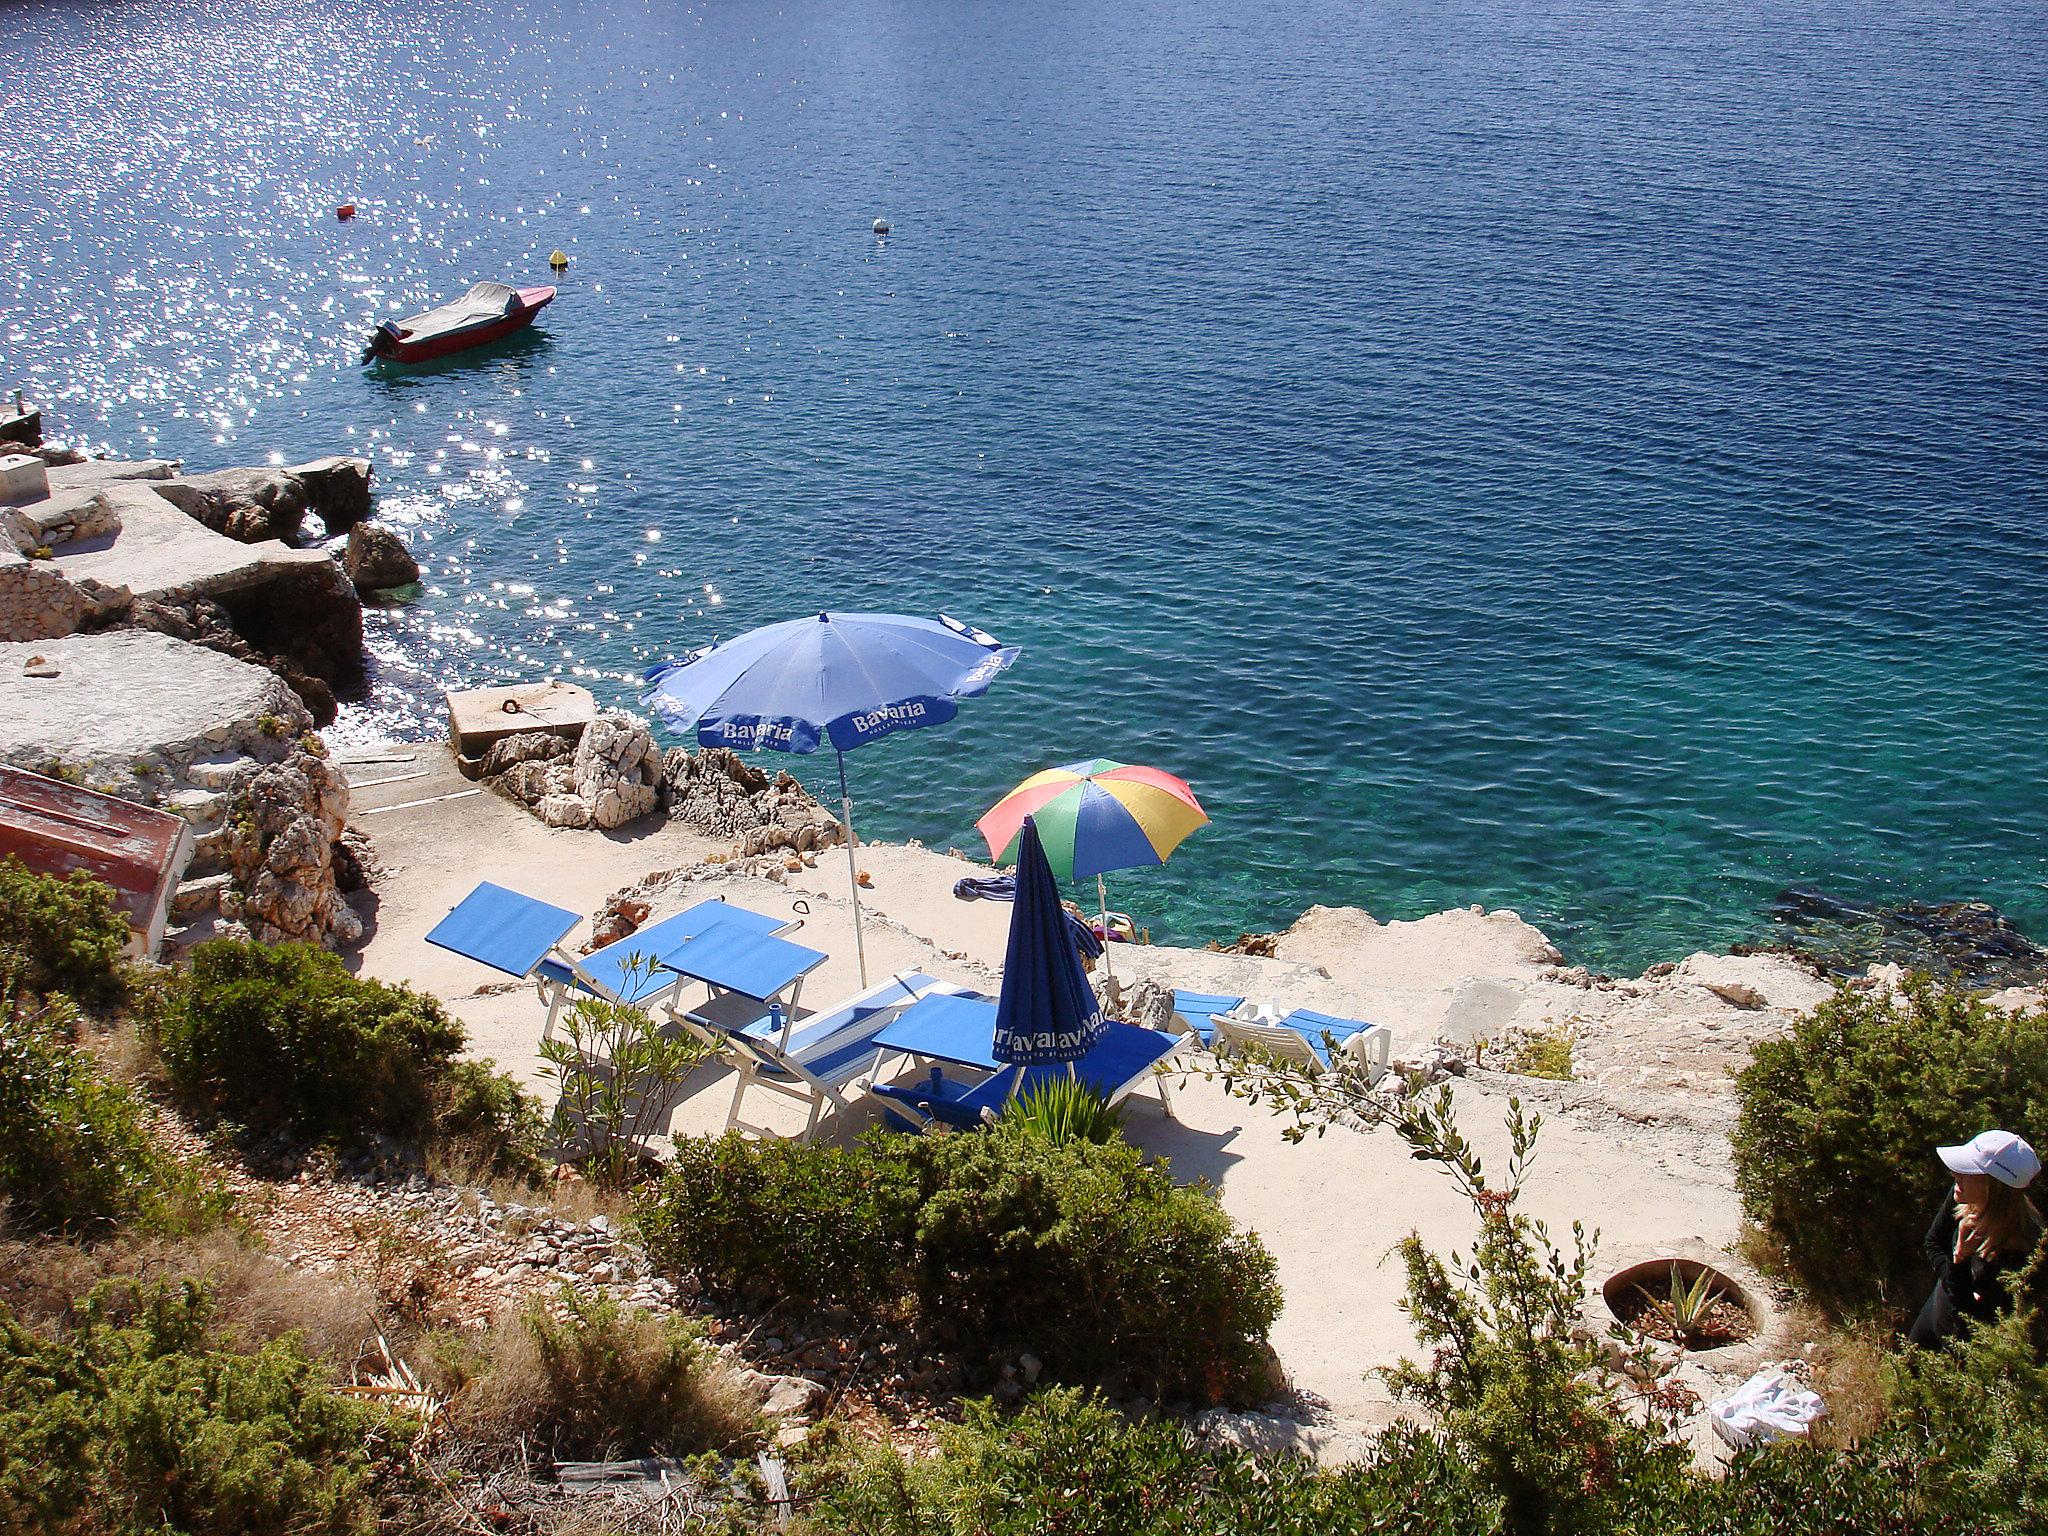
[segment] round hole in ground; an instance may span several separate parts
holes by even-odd
[[[1602,1286],[1602,1297],[1617,1320],[1635,1332],[1696,1351],[1742,1343],[1755,1336],[1763,1321],[1756,1303],[1743,1286],[1723,1272],[1697,1260],[1667,1256],[1632,1264],[1611,1276]]]

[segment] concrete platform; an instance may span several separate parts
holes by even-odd
[[[127,630],[38,641],[0,643],[0,760],[34,769],[48,762],[119,764],[149,757],[169,743],[188,742],[275,710],[289,692],[270,670],[154,632]],[[32,655],[43,655],[60,670],[54,678],[27,677],[24,666]]]
[[[172,479],[179,467],[178,461],[92,459],[75,464],[50,467],[48,474],[52,490],[83,487],[98,490],[118,482]]]
[[[98,482],[121,517],[121,531],[115,536],[73,541],[56,547],[54,563],[72,581],[91,579],[110,587],[123,586],[138,598],[180,587],[215,593],[264,583],[286,566],[330,561],[324,550],[295,550],[275,540],[246,545],[210,530],[154,492],[147,478],[107,477]],[[53,490],[57,489],[57,476],[96,467],[80,464],[52,470]]]

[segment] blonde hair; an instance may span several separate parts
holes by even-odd
[[[1988,1253],[2024,1257],[2031,1252],[2040,1239],[2044,1228],[2044,1218],[2023,1190],[1992,1178],[1987,1180],[1987,1190],[1978,1212],[1977,1227]]]

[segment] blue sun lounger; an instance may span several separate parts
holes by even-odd
[[[587,955],[572,955],[561,942],[580,919],[573,912],[484,881],[429,932],[427,941],[506,974],[535,983],[549,1010],[542,1038],[550,1038],[566,999],[574,992],[634,1006],[651,1006],[664,1000],[671,1006],[684,983],[696,979],[711,988],[713,1004],[726,992],[748,997],[747,987],[768,987],[767,996],[751,995],[761,1014],[784,987],[793,986],[825,959],[824,954],[779,938],[798,923],[753,912],[717,898],[706,899]]]
[[[1199,1038],[1204,1045],[1211,1044],[1215,1031],[1215,1015],[1227,1012],[1243,1003],[1245,999],[1240,995],[1208,994],[1176,989],[1174,993],[1174,1023]]]
[[[974,1084],[954,1082],[935,1067],[929,1078],[906,1083],[871,1082],[893,1124],[920,1130],[935,1122],[964,1127],[978,1126],[1010,1100],[1054,1077],[1069,1076],[1069,1066],[1057,1064],[1020,1068],[995,1061],[992,1052],[996,1003],[983,998],[958,995],[924,998],[877,1036],[876,1073],[885,1057],[898,1055],[977,1068],[988,1075]],[[1156,1085],[1164,1111],[1171,1118],[1173,1110],[1161,1064],[1185,1044],[1186,1037],[1112,1021],[1094,1048],[1072,1065],[1071,1075],[1093,1087],[1109,1104],[1117,1104],[1149,1079]]]

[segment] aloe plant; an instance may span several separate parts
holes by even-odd
[[[1689,1343],[1707,1332],[1710,1313],[1715,1304],[1725,1298],[1725,1294],[1715,1283],[1715,1277],[1710,1270],[1703,1269],[1688,1283],[1680,1266],[1674,1262],[1670,1267],[1668,1295],[1660,1296],[1639,1283],[1635,1288],[1652,1311],[1660,1315],[1668,1322],[1680,1341]]]
[[[1053,1143],[1081,1140],[1103,1145],[1121,1135],[1122,1117],[1093,1088],[1073,1077],[1053,1076],[1017,1098],[1006,1110],[1005,1117]]]

